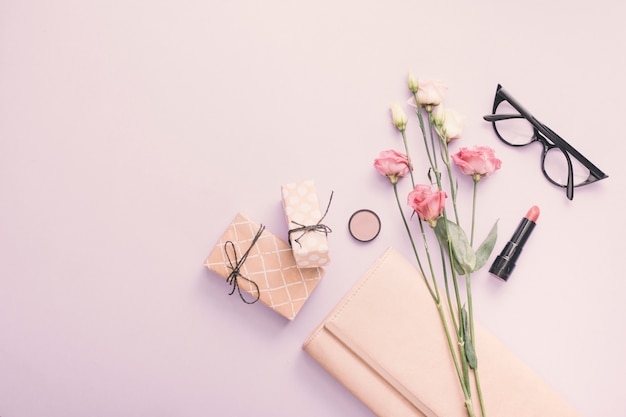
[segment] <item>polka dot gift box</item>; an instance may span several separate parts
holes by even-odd
[[[282,202],[289,230],[289,240],[297,266],[303,268],[323,267],[330,262],[327,234],[331,231],[329,227],[323,224],[323,215],[321,211],[317,189],[313,180],[307,180],[282,185]]]

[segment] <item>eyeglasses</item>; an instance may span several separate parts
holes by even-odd
[[[499,139],[511,146],[524,146],[534,142],[542,143],[543,149],[541,163],[544,176],[553,184],[566,189],[567,198],[573,200],[574,188],[589,184],[608,177],[604,173],[557,134],[545,125],[540,122],[530,113],[526,110],[498,84],[493,105],[492,114],[483,117],[486,121],[491,122]]]

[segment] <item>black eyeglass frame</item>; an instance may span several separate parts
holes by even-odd
[[[544,148],[541,161],[542,170],[545,177],[553,184],[566,189],[567,198],[573,200],[574,187],[578,187],[589,184],[608,177],[609,176],[604,173],[561,137],[537,119],[514,99],[500,84],[498,84],[494,100],[492,111],[493,114],[484,116],[483,119],[491,123],[499,139],[509,145],[518,147],[527,145],[536,141],[540,142]],[[533,136],[527,144],[514,144],[509,142],[501,135],[496,126],[497,121],[512,119],[516,118],[524,118],[532,125],[534,131]],[[549,151],[557,147],[564,155],[568,164],[568,177],[566,186],[553,180],[548,174],[545,169],[544,161]],[[590,173],[586,180],[578,184],[574,184],[573,177],[573,169],[570,156],[572,156],[588,169]],[[520,114],[495,114],[498,107],[504,101],[508,102]]]

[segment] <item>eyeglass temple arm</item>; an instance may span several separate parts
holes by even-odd
[[[571,159],[568,152],[567,152],[562,148],[559,147],[559,149],[563,154],[566,159],[568,166],[568,177],[566,185],[566,195],[569,200],[573,200],[574,194],[574,180],[573,169]],[[545,167],[544,172],[545,174]],[[545,158],[545,153],[544,156]]]
[[[493,122],[511,119],[516,118],[523,118],[525,117],[520,114],[493,114],[491,115],[487,115],[483,116],[484,121]]]

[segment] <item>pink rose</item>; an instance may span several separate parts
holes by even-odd
[[[418,184],[408,195],[408,203],[415,211],[421,219],[428,222],[433,226],[435,225],[437,220],[441,215],[445,206],[445,199],[447,198],[447,194],[443,191],[438,190],[434,191],[432,190],[431,186]]]
[[[492,174],[501,167],[501,160],[497,159],[495,156],[494,150],[486,146],[474,146],[470,148],[465,147],[460,149],[457,153],[452,155],[452,158],[455,163],[461,170],[463,174],[471,176],[477,181]]]
[[[375,168],[380,174],[388,177],[393,184],[397,183],[398,179],[405,176],[411,168],[410,167],[407,156],[394,150],[380,151],[379,157],[375,159],[374,164]]]

